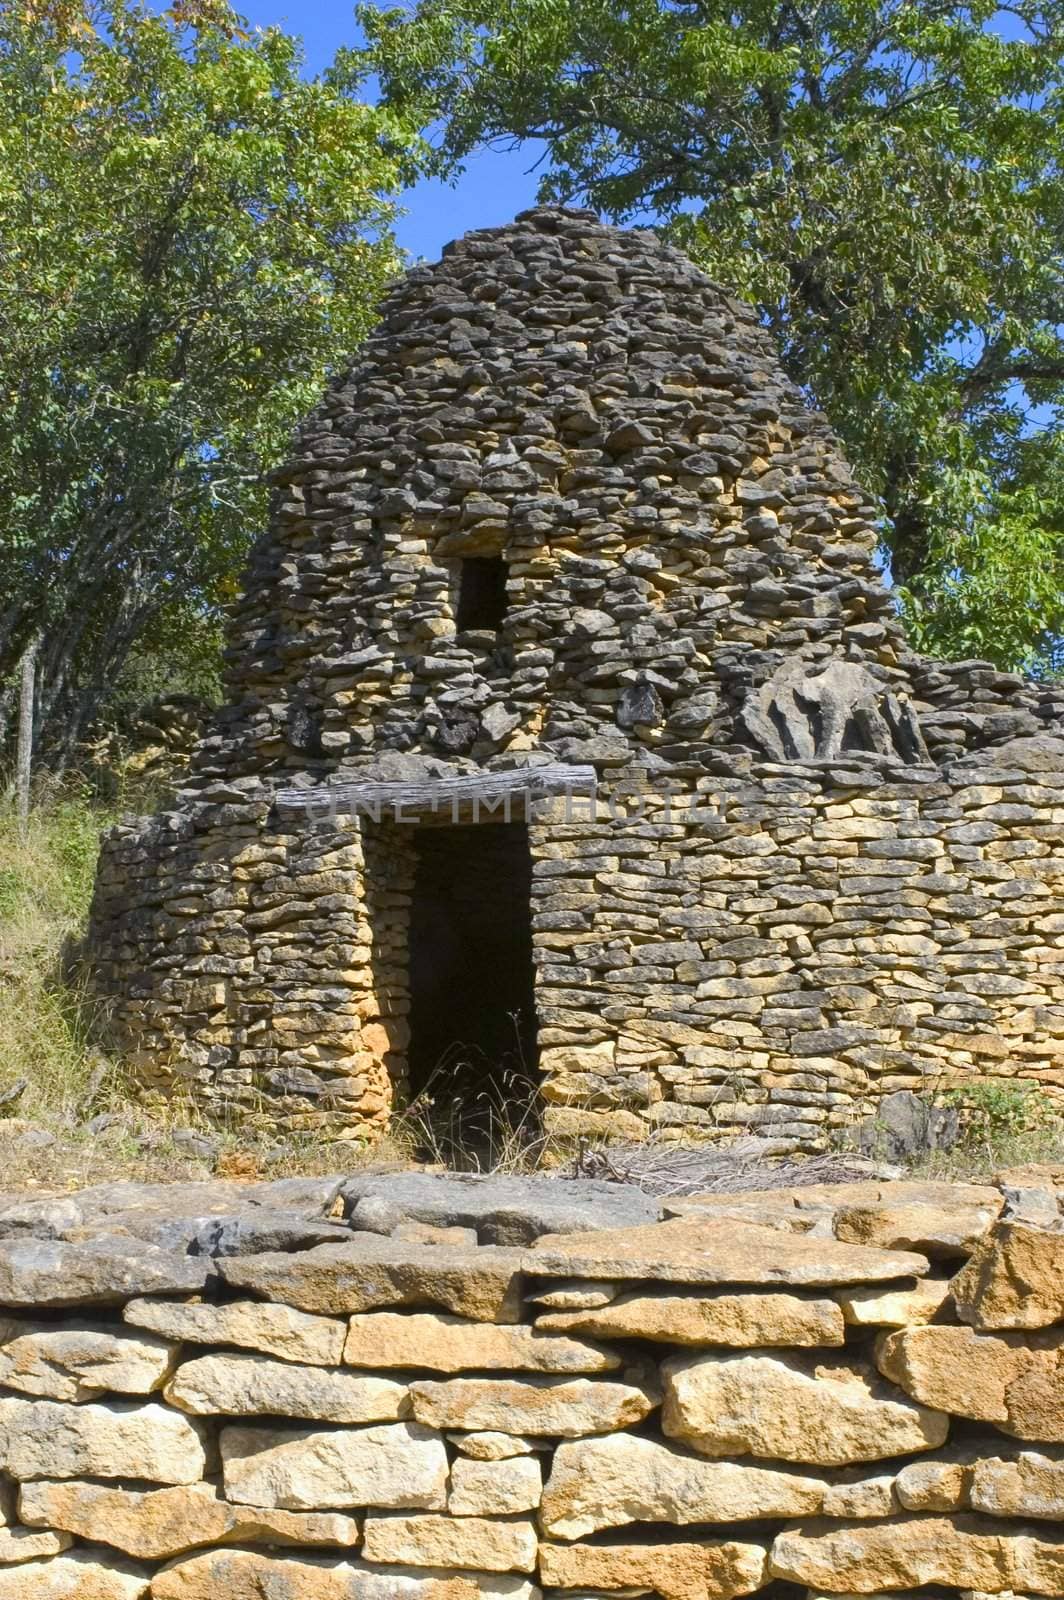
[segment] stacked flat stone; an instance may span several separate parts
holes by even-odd
[[[593,764],[606,792],[644,793],[640,817],[532,818],[537,1010],[547,1116],[561,1132],[721,1136],[747,1128],[809,1150],[894,1089],[1021,1074],[1058,1094],[1064,1084],[1063,924],[1052,906],[1064,873],[1061,692],[977,662],[931,663],[908,650],[874,561],[875,509],[853,481],[824,418],[807,411],[754,315],[651,233],[604,227],[587,211],[532,210],[508,227],[472,233],[395,286],[375,334],[300,431],[230,625],[228,695],[169,810],[115,829],[101,862],[89,951],[117,1036],[150,1093],[188,1092],[219,1117],[358,1138],[381,1127],[404,1092],[409,991],[406,951],[413,855],[405,831],[295,818],[274,804],[280,788],[328,793],[350,779],[435,779],[552,764]],[[457,628],[463,561],[487,556],[505,560],[506,612],[494,628]]]
[[[136,1186],[0,1206],[0,1600],[610,1600],[731,1600],[785,1581],[813,1596],[902,1593],[929,1585],[945,1595],[1064,1595],[1064,1225],[1059,1196],[1044,1174],[988,1185],[865,1183],[691,1198],[676,1219],[580,1232],[599,1217],[657,1215],[644,1196],[556,1182],[525,1189],[410,1179],[289,1184]]]

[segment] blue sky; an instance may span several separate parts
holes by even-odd
[[[396,229],[400,244],[413,255],[436,260],[444,244],[471,229],[502,224],[536,200],[537,176],[527,170],[537,155],[533,148],[515,152],[485,151],[471,158],[465,173],[454,186],[437,181],[422,181],[402,197],[407,213]],[[303,6],[284,0],[237,0],[237,8],[252,24],[261,27],[276,25],[304,39],[308,75],[324,69],[339,46],[356,42],[358,37],[352,0],[311,0]]]

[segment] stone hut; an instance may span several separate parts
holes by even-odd
[[[1060,691],[976,662],[930,662],[909,650],[873,558],[876,510],[852,478],[825,419],[806,408],[753,314],[650,232],[616,230],[581,210],[535,209],[504,228],[471,233],[397,284],[355,366],[333,384],[278,472],[271,528],[255,550],[228,636],[228,695],[166,811],[116,827],[104,844],[89,940],[97,987],[149,1095],[188,1091],[211,1113],[256,1124],[361,1139],[460,1059],[540,1100],[548,1126],[565,1133],[759,1135],[810,1150],[889,1094],[1019,1075],[1064,1098],[1064,702]]]

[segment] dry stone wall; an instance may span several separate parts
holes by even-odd
[[[1064,1220],[1053,1174],[1043,1169],[980,1185],[863,1182],[657,1202],[622,1186],[401,1176],[262,1184],[134,1185],[0,1205],[0,1600],[548,1600],[687,1600],[900,1593],[1064,1595]]]
[[[605,809],[591,826],[542,809],[529,816],[542,1095],[558,1127],[715,1133],[753,1127],[795,1147],[818,1148],[837,1123],[864,1115],[891,1088],[1018,1073],[1059,1094],[1064,1084],[1064,925],[1054,908],[1064,861],[1064,704],[1059,691],[978,662],[932,663],[909,650],[873,558],[876,510],[853,480],[824,418],[808,411],[753,314],[651,233],[605,227],[586,211],[533,210],[508,227],[471,234],[395,286],[375,333],[299,432],[231,621],[227,696],[169,807],[152,819],[128,819],[105,843],[89,949],[114,1036],[153,1091],[190,1091],[212,1115],[360,1138],[382,1126],[408,1081],[411,827],[331,816],[331,795],[352,782],[444,789],[451,778],[593,767]],[[647,792],[645,815],[616,820],[607,808],[619,790]],[[294,789],[320,821],[280,804]]]

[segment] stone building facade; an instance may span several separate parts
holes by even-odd
[[[900,1087],[929,1090],[990,1077],[1021,1075],[1064,1099],[1064,696],[983,662],[931,662],[909,650],[874,562],[875,509],[853,480],[824,418],[808,410],[752,314],[651,233],[603,227],[589,212],[540,209],[459,241],[397,285],[356,365],[332,386],[278,472],[271,528],[255,550],[230,630],[227,697],[167,810],[117,827],[104,843],[90,934],[91,962],[115,1032],[150,1093],[188,1091],[218,1116],[360,1138],[462,1056],[488,1076],[508,1062],[559,1132],[729,1135],[742,1129],[810,1149]]]

